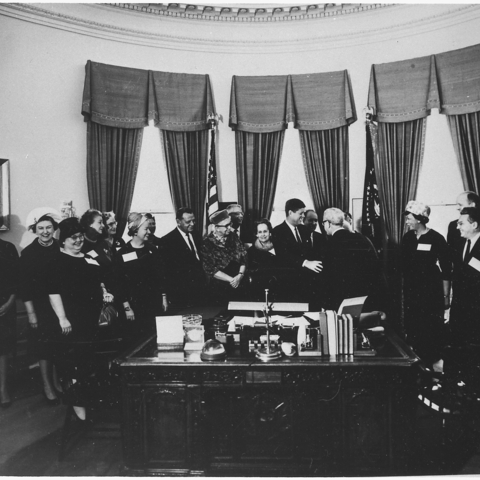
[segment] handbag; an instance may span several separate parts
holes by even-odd
[[[118,317],[118,313],[115,307],[110,303],[104,303],[101,310],[98,323],[98,327],[99,325],[101,327],[108,326],[112,323],[114,319]]]

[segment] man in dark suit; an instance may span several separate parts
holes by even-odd
[[[474,207],[467,207],[461,210],[458,224],[461,240],[457,242],[454,254],[453,287],[453,297],[450,316],[450,324],[454,340],[461,344],[473,344],[480,345],[480,223],[480,208]]]
[[[150,220],[149,221],[149,225],[150,235],[148,239],[148,242],[158,248],[160,244],[161,240],[160,238],[154,235],[154,234],[156,230],[156,221],[154,216],[150,213],[145,213],[145,217]]]
[[[295,278],[292,278],[292,301],[309,301],[309,295],[306,289],[308,286],[308,277],[305,273],[306,269],[319,275],[322,270],[322,262],[318,260],[311,260],[311,250],[312,250],[310,233],[303,224],[305,216],[305,205],[301,200],[293,198],[287,201],[285,207],[286,218],[284,222],[277,226],[273,230],[273,235],[276,254],[285,267],[292,268]]]
[[[324,261],[324,271],[326,287],[328,288],[327,295],[326,308],[337,310],[344,299],[362,296],[368,296],[364,310],[367,311],[380,309],[376,300],[381,282],[381,272],[376,253],[371,244],[362,235],[348,231],[343,227],[344,219],[344,214],[339,208],[330,208],[325,210],[322,223],[329,238]]]
[[[206,279],[203,269],[200,255],[202,243],[201,235],[195,231],[195,218],[193,209],[183,207],[176,211],[177,227],[169,233],[160,239],[160,250],[165,262],[167,270],[166,274],[168,289],[168,295],[173,308],[201,305],[206,302]]]
[[[231,219],[232,223],[231,227],[232,229],[232,233],[236,234],[240,239],[244,243],[245,243],[252,239],[248,239],[248,233],[246,227],[242,226],[244,217],[243,207],[238,204],[229,204],[226,209]]]
[[[469,191],[465,191],[460,194],[456,199],[457,209],[460,212],[463,208],[470,207],[480,207],[480,198],[475,192]],[[457,220],[451,221],[448,226],[447,243],[452,254],[454,254],[455,244],[461,240],[460,232],[457,228]]]
[[[307,209],[305,213],[304,223],[306,231],[310,233],[310,250],[307,254],[307,258],[310,260],[314,260],[323,262],[326,250],[327,236],[316,231],[318,226],[318,216],[314,209]],[[324,307],[325,286],[324,282],[325,278],[322,273],[318,274],[310,270],[303,273],[308,277],[310,301],[310,310],[318,310]]]

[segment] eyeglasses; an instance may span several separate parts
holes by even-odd
[[[80,234],[72,235],[70,238],[74,241],[80,240],[84,240],[84,234],[78,233]]]
[[[329,223],[331,223],[327,220],[323,220],[322,222],[322,226],[323,225],[328,222]]]
[[[229,228],[231,225],[231,221],[229,224],[225,225],[217,225],[218,228]]]

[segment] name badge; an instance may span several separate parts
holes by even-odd
[[[476,270],[480,272],[480,260],[479,260],[476,258],[472,257],[469,262],[468,265],[472,267]]]
[[[125,254],[122,255],[123,259],[124,262],[133,261],[131,260],[136,260],[138,257],[136,252],[133,252]]]
[[[87,253],[90,257],[95,258],[99,255],[98,254],[96,251],[93,250]]]
[[[99,263],[95,260],[91,258],[85,257],[86,262],[92,265],[100,266]]]
[[[431,244],[418,244],[417,250],[422,251],[431,251]]]

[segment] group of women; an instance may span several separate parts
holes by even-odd
[[[39,361],[44,394],[47,401],[55,405],[63,388],[53,367],[55,350],[52,346],[67,342],[93,340],[102,336],[115,335],[134,341],[142,334],[155,331],[155,317],[168,310],[165,271],[160,253],[153,241],[152,218],[145,214],[130,213],[126,229],[131,239],[127,244],[117,236],[117,224],[114,213],[88,209],[80,219],[72,217],[61,220],[60,214],[51,209],[36,209],[28,216],[27,227],[37,238],[23,250],[20,259],[13,244],[0,240],[0,260],[3,273],[0,277],[0,405],[6,407],[12,403],[7,389],[7,355],[15,346],[15,294],[19,293],[25,304],[31,331],[31,344]],[[420,202],[410,201],[405,209],[407,231],[402,241],[405,320],[407,339],[424,359],[434,365],[441,361],[444,310],[449,308],[451,263],[446,242],[442,235],[427,227],[430,209]],[[283,269],[276,254],[271,224],[266,218],[256,222],[256,239],[248,250],[231,228],[231,218],[224,210],[216,216],[212,230],[204,239],[201,254],[204,270],[214,298],[233,299],[243,297],[257,285],[260,296],[273,276],[281,277],[288,291],[288,269]],[[106,304],[114,305],[119,318],[106,329],[99,328],[100,313]],[[246,280],[247,264],[252,275]]]
[[[72,217],[61,220],[59,213],[52,209],[41,208],[29,213],[26,226],[38,237],[23,250],[20,259],[13,244],[0,241],[0,259],[2,267],[0,294],[0,403],[4,408],[11,404],[6,381],[6,355],[14,348],[16,340],[15,323],[15,294],[19,293],[25,304],[31,330],[30,343],[39,362],[45,398],[50,404],[56,404],[63,388],[53,367],[53,360],[61,346],[73,342],[87,342],[110,337],[119,337],[133,341],[142,333],[155,330],[155,317],[166,309],[167,303],[163,291],[164,280],[158,251],[147,242],[149,235],[149,221],[144,214],[130,213],[128,220],[128,233],[133,239],[127,244],[116,237],[116,222],[114,213],[88,209],[80,219]],[[110,314],[114,319],[106,328],[102,328],[101,308],[110,304],[118,316]]]

